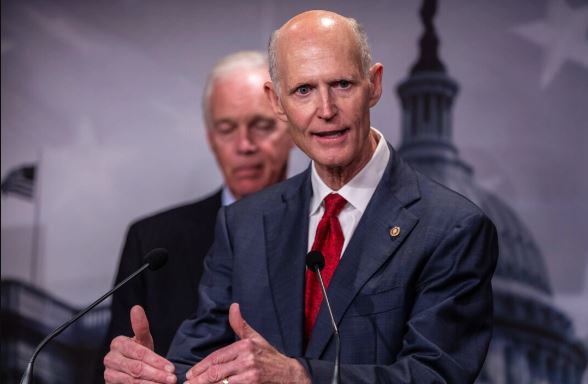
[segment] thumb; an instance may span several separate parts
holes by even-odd
[[[148,320],[144,310],[140,305],[136,305],[131,308],[130,315],[131,325],[134,335],[134,340],[138,343],[150,349],[150,350],[154,350],[154,344],[153,339],[150,333]]]
[[[259,338],[263,340],[263,337],[252,328],[248,324],[243,318],[240,311],[240,307],[238,303],[234,303],[230,305],[229,314],[229,322],[231,327],[240,339],[252,339]]]

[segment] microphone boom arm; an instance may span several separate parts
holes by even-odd
[[[161,248],[154,248],[145,255],[145,263],[137,270],[105,294],[88,306],[79,312],[71,319],[64,323],[44,338],[34,351],[28,363],[25,371],[19,384],[29,384],[33,379],[33,366],[36,358],[39,353],[46,344],[61,333],[72,324],[111,295],[122,286],[148,268],[153,271],[159,269],[166,263],[168,256],[168,250]]]
[[[41,350],[49,341],[63,332],[67,328],[92,309],[103,301],[121,286],[125,284],[150,266],[150,263],[145,263],[142,267],[132,274],[94,302],[91,305],[77,313],[74,317],[66,322],[56,329],[46,337],[43,340],[34,351],[21,380],[20,384],[28,384],[33,376],[33,364],[38,354]]]

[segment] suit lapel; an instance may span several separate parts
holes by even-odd
[[[192,204],[191,217],[193,217],[195,221],[193,230],[197,233],[201,231],[201,227],[199,225],[202,221],[200,220],[201,216],[205,218],[205,225],[212,225],[213,230],[210,233],[210,238],[204,239],[212,245],[214,238],[214,229],[218,212],[222,205],[222,188],[205,200],[204,208],[196,208],[199,202]],[[188,273],[192,282],[192,297],[195,298],[195,303],[198,296],[198,290],[200,278],[193,278],[193,271],[202,270],[202,259],[209,251],[209,250],[199,257],[187,257],[186,260],[188,264],[184,270]],[[201,215],[204,210],[205,215]]]
[[[304,282],[305,260],[308,238],[308,215],[311,192],[309,171],[299,176],[301,181],[298,187],[289,189],[282,197],[282,204],[264,215],[264,226],[266,237],[266,251],[269,279],[283,342],[283,352],[288,355],[302,355],[303,351]]]
[[[332,278],[328,291],[336,323],[340,324],[342,317],[357,294],[371,277],[396,251],[418,222],[418,218],[408,211],[405,207],[420,197],[416,175],[408,166],[404,165],[390,146],[391,155],[386,171],[363,215]],[[327,309],[323,301],[305,355],[310,358],[319,358],[326,347],[333,333]],[[391,236],[390,231],[393,227],[400,227],[400,233],[396,236]]]

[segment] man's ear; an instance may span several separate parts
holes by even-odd
[[[289,121],[288,120],[284,110],[275,89],[274,84],[270,81],[264,83],[264,90],[272,108],[277,118],[285,122]]]
[[[370,68],[369,73],[370,89],[369,106],[370,108],[376,105],[381,97],[382,91],[382,87],[383,65],[380,63],[376,63]]]

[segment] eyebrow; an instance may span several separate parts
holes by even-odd
[[[245,118],[246,123],[249,124],[253,122],[262,121],[274,122],[276,120],[273,116],[269,116],[258,114],[256,114]],[[213,121],[213,125],[216,126],[222,124],[235,124],[239,123],[234,119],[228,118],[220,118],[220,119]]]
[[[352,82],[356,82],[363,77],[358,73],[352,74],[354,73],[347,73],[339,76],[334,76],[326,81],[327,84],[331,84],[342,80],[346,80]],[[316,87],[316,81],[313,80],[309,81],[302,81],[297,83],[293,86],[288,89],[288,93],[291,94],[295,92],[295,90],[302,86],[307,85],[307,86]]]
[[[275,118],[273,117],[256,114],[249,119],[247,119],[248,123],[249,124],[254,123],[260,121],[275,122]]]

